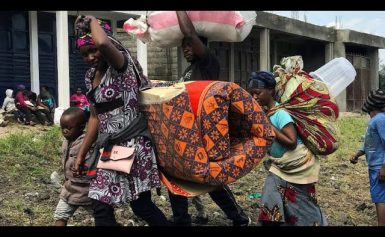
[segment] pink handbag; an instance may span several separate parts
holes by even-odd
[[[107,150],[101,149],[100,150],[101,155],[97,165],[97,168],[101,169],[105,169],[118,171],[123,172],[129,174],[136,154],[136,148],[133,148],[121,146],[114,145],[116,146],[112,146],[112,148]]]

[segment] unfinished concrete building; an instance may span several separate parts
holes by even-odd
[[[15,89],[18,84],[22,83],[37,94],[41,85],[49,86],[60,107],[69,107],[69,96],[78,87],[84,87],[84,74],[87,67],[74,45],[73,23],[77,14],[89,14],[110,21],[115,35],[126,45],[139,60],[150,79],[165,80],[174,80],[180,77],[187,64],[179,47],[164,49],[154,47],[150,44],[143,44],[120,29],[124,21],[132,17],[137,17],[141,14],[146,14],[146,11],[84,11],[80,12],[72,11],[5,11],[0,13],[0,101],[4,98],[6,89],[10,88]],[[221,66],[220,79],[226,81],[233,81],[244,87],[251,72],[257,70],[271,70],[273,65],[278,63],[282,57],[294,55],[302,55],[304,62],[304,70],[308,72],[314,71],[332,59],[338,57],[346,57],[354,66],[357,72],[357,76],[354,82],[342,93],[336,98],[341,111],[360,111],[361,106],[370,89],[378,88],[378,75],[379,59],[378,50],[385,47],[385,38],[350,30],[340,30],[319,26],[261,11],[257,11],[257,18],[254,26],[249,36],[241,43],[210,42],[209,46],[219,58]]]

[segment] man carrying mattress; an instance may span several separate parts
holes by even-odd
[[[214,80],[218,80],[220,67],[217,59],[209,50],[206,46],[207,42],[207,39],[198,36],[192,23],[185,11],[178,11],[176,12],[180,28],[184,36],[182,43],[183,52],[186,59],[191,65],[184,71],[181,81]],[[233,226],[247,226],[250,222],[250,218],[244,213],[242,209],[237,203],[231,191],[227,185],[224,185],[216,190],[209,192],[209,194],[213,201],[222,209],[229,219],[233,221]],[[175,225],[180,225],[191,226],[191,217],[188,212],[188,201],[187,197],[173,194],[169,191],[169,196],[173,213],[173,216]]]

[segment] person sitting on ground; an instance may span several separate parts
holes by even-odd
[[[5,121],[4,118],[6,114],[14,113],[17,110],[15,104],[13,96],[13,90],[11,89],[7,89],[5,93],[6,95],[6,96],[3,102],[2,107],[0,111],[0,126],[6,126],[8,123],[8,121]]]
[[[15,103],[15,99],[13,97],[13,90],[11,89],[7,89],[5,93],[6,95],[6,96],[3,102],[2,106],[2,110],[3,110],[8,113],[13,113],[16,109]]]
[[[35,114],[38,120],[42,125],[46,125],[50,126],[53,125],[53,119],[52,115],[50,111],[44,107],[38,105],[38,97],[36,93],[31,91],[27,91],[26,93],[27,95],[28,101],[25,102],[29,105],[30,105],[36,109],[36,113]]]
[[[56,226],[66,226],[69,219],[79,207],[82,207],[88,211],[91,216],[92,214],[91,200],[88,196],[90,181],[84,174],[75,175],[72,171],[80,147],[83,142],[85,135],[84,129],[87,121],[84,111],[78,108],[71,107],[64,111],[60,119],[60,124],[62,133],[65,139],[62,146],[62,162],[64,169],[64,173],[65,181],[60,194],[60,198],[55,211],[54,217]],[[84,166],[90,166],[93,162],[93,158],[90,152],[86,156]]]
[[[54,113],[54,111],[56,107],[56,103],[54,98],[49,91],[49,88],[46,86],[41,86],[41,90],[39,95],[37,98],[37,105],[43,108],[51,113],[51,118]]]
[[[372,90],[364,103],[362,110],[363,111],[369,114],[370,118],[366,132],[363,147],[354,155],[350,158],[350,162],[354,164],[358,163],[358,158],[363,155],[366,155],[370,185],[370,190],[372,202],[375,203],[377,216],[378,226],[385,226],[385,152],[385,91],[380,89],[376,90]]]
[[[14,91],[11,89],[7,89],[5,93],[6,93],[6,97],[3,102],[2,109],[4,111],[3,113],[7,114],[12,112],[15,118],[19,123],[24,124],[25,122],[25,115],[20,111],[16,108],[14,95]]]
[[[29,100],[27,96],[27,92],[24,85],[23,86],[22,84],[17,86],[18,92],[16,93],[15,100],[16,108],[20,111],[25,115],[25,125],[29,125],[33,126],[37,124],[33,121],[32,120],[32,114],[37,114],[37,108],[33,106],[33,104],[29,102]]]

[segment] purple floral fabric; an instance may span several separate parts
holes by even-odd
[[[123,142],[119,145],[130,147],[137,146],[137,153],[130,174],[109,170],[98,169],[97,176],[90,184],[89,197],[116,206],[124,204],[137,199],[140,193],[144,192],[156,187],[161,187],[155,154],[149,139],[142,137]],[[124,100],[124,106],[105,113],[98,114],[99,122],[99,133],[114,133],[126,126],[136,117],[139,111],[138,96],[138,85],[133,66],[133,62],[129,60],[127,70],[123,72],[119,72],[111,67],[109,67],[94,94],[96,103],[108,102],[120,98]],[[95,71],[94,67],[87,71],[85,80],[88,92],[92,89],[92,85],[91,81]],[[142,69],[138,63],[136,63],[140,75],[142,75]]]

